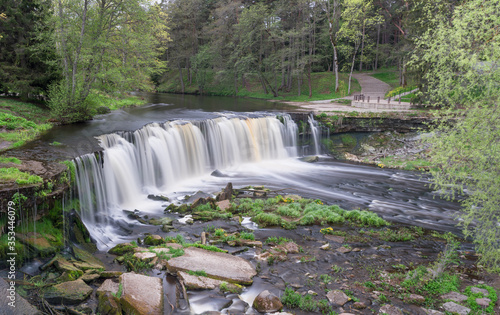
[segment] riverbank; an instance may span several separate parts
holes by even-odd
[[[286,311],[301,314],[321,313],[326,314],[352,313],[359,314],[444,314],[466,309],[472,314],[495,314],[499,312],[496,288],[500,287],[500,276],[487,272],[476,262],[477,258],[470,243],[454,235],[385,221],[371,212],[345,210],[333,205],[323,205],[320,200],[308,200],[296,195],[281,195],[265,187],[253,186],[234,189],[229,185],[219,194],[199,194],[165,208],[165,214],[151,217],[139,211],[130,212],[129,217],[141,223],[144,234],[135,241],[118,245],[105,252],[97,252],[90,256],[76,246],[68,253],[61,253],[39,262],[42,271],[29,276],[17,285],[19,292],[23,292],[32,304],[47,312],[98,312],[105,315],[110,308],[117,314],[149,309],[151,314],[174,314],[192,309],[196,314],[225,311],[231,313]],[[158,203],[166,203],[159,195]],[[134,289],[129,285],[135,279]]]

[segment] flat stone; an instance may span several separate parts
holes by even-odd
[[[333,291],[329,291],[326,296],[330,302],[331,303],[335,305],[342,306],[347,303],[350,299],[345,293],[339,290],[331,290]]]
[[[50,243],[46,238],[39,233],[30,232],[25,234],[16,234],[17,239],[22,243],[30,247],[39,253],[45,256],[56,252],[57,248]]]
[[[379,314],[394,315],[403,315],[403,313],[400,309],[395,306],[388,304],[384,305],[379,309],[378,315]]]
[[[103,283],[96,291],[96,293],[98,296],[106,293],[107,292],[114,294],[115,294],[118,292],[119,288],[119,284],[115,282],[110,279],[106,279]]]
[[[264,290],[256,297],[253,303],[253,307],[259,312],[265,313],[274,312],[281,310],[283,307],[283,305],[278,297],[269,291],[268,290]]]
[[[367,307],[365,303],[361,302],[355,302],[353,305],[354,308],[357,309],[365,309]]]
[[[342,246],[338,248],[337,249],[336,251],[340,253],[347,253],[351,252],[351,249],[347,248],[343,246]]]
[[[320,247],[320,249],[325,250],[331,249],[330,248],[330,244],[328,243],[323,245]]]
[[[210,289],[212,290],[219,287],[223,281],[209,278],[208,277],[191,275],[180,270],[177,274],[180,280],[182,280],[186,288],[195,290],[198,289]]]
[[[97,308],[98,314],[107,315],[123,315],[122,311],[119,298],[117,297],[113,294],[109,292],[105,292],[105,293],[98,295],[98,304]]]
[[[471,310],[468,308],[458,304],[454,302],[447,302],[442,305],[442,306],[445,311],[448,312],[455,314],[455,313],[459,315],[465,315],[469,314]]]
[[[488,290],[481,288],[476,287],[472,287],[471,290],[472,293],[479,293],[483,294],[483,296],[487,297],[489,294]]]
[[[345,237],[338,236],[332,235],[325,235],[325,238],[331,241],[338,243],[344,243]]]
[[[422,310],[425,314],[430,315],[445,315],[444,313],[439,311],[433,310],[422,308]]]
[[[460,303],[465,301],[469,298],[465,295],[453,291],[446,294],[440,296],[441,299],[446,300],[450,300]]]
[[[83,249],[79,248],[75,246],[72,246],[73,252],[75,256],[78,260],[82,261],[92,266],[92,269],[100,269],[104,270],[105,266],[103,262],[94,256],[89,252]]]
[[[163,243],[164,243],[164,239],[161,236],[157,235],[148,235],[144,240],[144,244],[147,245],[159,245]]]
[[[488,307],[491,302],[491,300],[487,298],[476,298],[476,302],[479,306],[484,307]]]
[[[94,290],[89,286],[82,280],[78,278],[78,280],[66,282],[51,287],[46,291],[44,293],[42,297],[50,303],[55,304],[63,304],[70,305],[79,304],[87,299]]]
[[[121,271],[104,271],[100,272],[100,277],[103,278],[116,278],[122,275],[124,273]]]
[[[298,245],[296,243],[292,242],[288,242],[281,245],[277,247],[285,250],[287,254],[294,254],[299,253],[300,249]]]
[[[133,244],[129,243],[122,243],[115,246],[108,251],[108,253],[116,255],[122,255],[128,252],[133,252],[136,247]]]
[[[404,300],[407,302],[421,304],[425,302],[425,297],[424,297],[420,295],[415,294],[411,294]]]
[[[125,273],[120,276],[120,282],[122,285],[122,295],[120,300],[122,309],[125,314],[154,315],[159,315],[163,314],[163,286],[162,279],[131,273]]]
[[[209,277],[229,282],[245,284],[250,284],[253,282],[252,277],[256,275],[256,272],[254,268],[249,262],[242,258],[233,256],[229,254],[209,251],[192,247],[190,247],[185,249],[183,256],[170,259],[167,263],[167,267],[170,272],[175,273],[179,271],[198,270],[205,271]]]
[[[82,279],[84,282],[89,283],[94,281],[101,277],[99,273],[94,273],[91,271],[86,273],[79,279]]]
[[[150,260],[156,257],[156,253],[148,252],[136,252],[135,254],[134,252],[134,257],[136,257],[138,259],[143,261]]]
[[[239,239],[235,242],[240,246],[257,247],[262,247],[262,242],[260,241],[255,241],[244,239]]]
[[[73,265],[79,269],[84,271],[89,270],[95,270],[104,269],[101,265],[85,262],[78,261],[74,261],[73,264]]]
[[[3,294],[0,294],[0,301],[1,309],[0,313],[3,315],[41,315],[42,313],[37,308],[33,306],[17,293],[15,289],[11,291],[11,289],[16,287],[16,285],[12,283],[6,281],[2,278],[0,278],[0,290]]]
[[[221,211],[225,211],[231,208],[231,204],[229,200],[223,200],[218,202],[217,201],[216,206],[220,208]]]

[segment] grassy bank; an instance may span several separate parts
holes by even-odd
[[[331,99],[347,96],[348,82],[348,74],[341,73],[339,79],[339,92],[335,93],[335,80],[334,75],[330,72],[311,73],[312,98],[309,98],[309,90],[307,78],[304,74],[301,84],[301,91],[300,96],[296,77],[294,78],[291,90],[289,91],[278,90],[278,97],[274,97],[271,91],[265,92],[257,76],[250,74],[245,75],[245,82],[244,86],[241,77],[238,81],[238,93],[235,93],[233,78],[227,78],[219,76],[213,73],[207,73],[204,78],[205,82],[203,89],[203,95],[233,96],[280,100],[304,102],[302,101],[307,101]],[[181,83],[179,79],[179,73],[176,71],[172,71],[165,74],[163,81],[158,88],[158,92],[177,93],[182,93]],[[201,94],[197,78],[193,77],[190,84],[185,70],[184,74],[185,93],[190,94]],[[360,91],[360,84],[353,78],[351,93]],[[278,82],[281,82],[281,77],[277,77]],[[274,86],[274,79],[272,83]]]

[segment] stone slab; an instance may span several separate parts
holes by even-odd
[[[214,252],[192,247],[190,247],[185,249],[185,255],[171,259],[167,262],[167,267],[170,272],[175,273],[179,271],[198,270],[205,271],[209,277],[229,282],[245,284],[250,284],[253,282],[252,278],[257,274],[254,268],[249,262],[242,258],[219,252]]]
[[[50,287],[48,290],[44,292],[44,299],[50,303],[57,304],[62,304],[71,305],[78,304],[86,300],[94,290],[89,286],[82,280],[78,278],[78,280],[66,282]]]
[[[468,308],[458,304],[454,302],[448,302],[443,304],[443,309],[448,312],[455,314],[462,315],[467,315],[469,314],[471,310]]]
[[[120,276],[120,282],[122,285],[122,295],[120,300],[122,308],[125,314],[152,315],[163,315],[163,286],[162,279],[158,278],[141,275],[133,273],[125,273]]]
[[[33,306],[18,294],[17,294],[15,290],[10,290],[16,287],[15,285],[13,286],[2,278],[0,278],[0,314],[5,315],[41,315],[42,313],[37,308]],[[12,294],[9,292],[15,292]]]

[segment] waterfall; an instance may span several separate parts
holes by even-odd
[[[319,156],[320,152],[320,147],[319,143],[320,137],[320,128],[318,122],[314,120],[312,113],[308,118],[308,122],[311,130],[312,139],[314,144],[314,154]]]
[[[123,209],[133,210],[137,200],[151,193],[163,193],[173,190],[179,181],[208,174],[215,169],[222,169],[244,163],[289,158],[297,155],[297,124],[287,115],[283,115],[283,122],[272,116],[252,118],[230,118],[224,117],[198,122],[183,121],[179,120],[163,123],[153,123],[133,132],[124,132],[104,135],[97,137],[103,150],[102,154],[87,154],[76,159],[76,179],[81,211],[82,220],[90,225],[107,224],[106,217]]]

